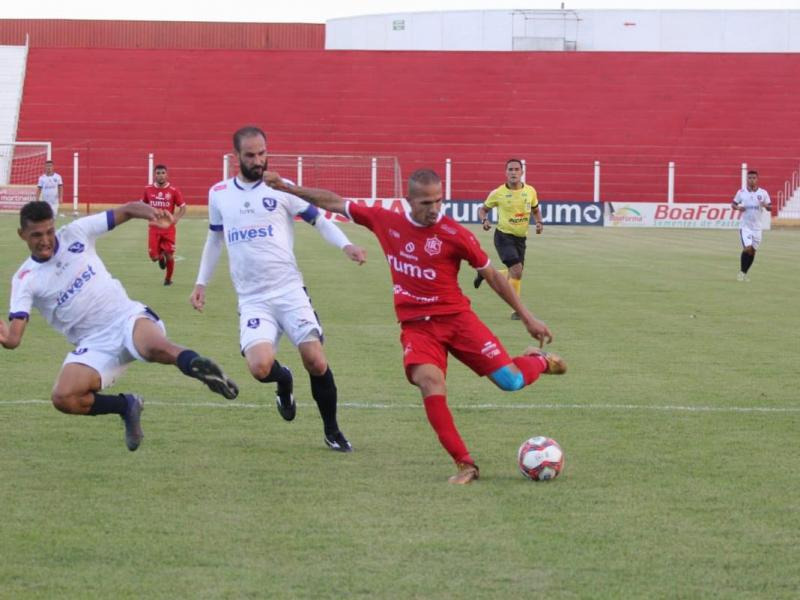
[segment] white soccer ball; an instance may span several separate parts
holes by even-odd
[[[518,465],[521,472],[525,477],[534,481],[545,481],[553,479],[559,475],[564,465],[564,454],[559,444],[553,439],[543,436],[537,436],[526,440],[520,447],[518,451]]]

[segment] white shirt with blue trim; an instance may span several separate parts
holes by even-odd
[[[304,285],[294,254],[294,216],[299,216],[308,223],[321,225],[324,218],[316,207],[293,195],[272,189],[260,181],[245,183],[234,177],[213,185],[209,193],[209,224],[211,231],[223,235],[229,257],[230,275],[241,305],[253,300],[273,298]],[[197,283],[205,285],[214,265],[206,265],[205,253]],[[342,233],[341,241],[331,242],[341,247],[350,243]]]
[[[56,231],[56,250],[51,258],[42,262],[30,256],[13,276],[9,319],[21,318],[28,319],[33,307],[37,308],[50,326],[61,333],[74,345],[79,345],[81,339],[104,329],[117,320],[121,314],[136,304],[128,296],[121,283],[112,277],[95,250],[95,239],[115,227],[113,211],[78,219]]]

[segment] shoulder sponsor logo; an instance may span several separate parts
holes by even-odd
[[[277,199],[270,197],[262,197],[262,203],[264,207],[267,211],[271,212],[275,210],[277,206]]]
[[[439,238],[436,237],[432,238],[427,238],[424,249],[426,253],[432,256],[438,255],[441,251],[442,247],[442,242]]]
[[[79,347],[72,351],[71,354],[78,356],[82,355],[88,352],[88,348],[84,347]]]
[[[227,189],[227,184],[223,183],[224,184],[219,184],[213,187],[212,190],[215,191],[222,191],[226,189]]]
[[[68,247],[68,251],[72,253],[82,253],[85,249],[85,247],[83,243],[79,242],[74,242],[73,244]]]
[[[247,320],[247,327],[253,329],[255,329],[259,327],[260,323],[260,319],[258,318],[252,318]]]
[[[454,228],[448,225],[442,225],[442,230],[447,233],[452,235],[456,235],[458,231]]]
[[[25,269],[19,273],[18,278],[20,280],[24,279],[26,275],[30,273],[32,271],[29,269]]]
[[[251,242],[255,240],[270,237],[274,237],[273,225],[270,224],[265,226],[247,226],[239,228],[232,228],[227,231],[226,236],[228,245],[232,245],[244,242]]]
[[[401,237],[399,232],[391,228],[389,230],[389,234],[393,237],[397,239],[398,239]]]

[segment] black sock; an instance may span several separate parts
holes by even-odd
[[[312,396],[316,402],[324,424],[324,429],[326,434],[332,434],[339,431],[336,415],[337,409],[337,390],[332,372],[329,367],[324,374],[319,376],[310,375],[310,379]]]
[[[743,273],[747,273],[749,269],[752,265],[754,261],[755,254],[750,254],[743,252],[741,258],[741,269]]]
[[[90,408],[88,415],[93,416],[107,414],[125,414],[128,404],[126,397],[122,394],[114,395],[106,395],[94,393],[94,402]]]
[[[199,355],[192,350],[186,349],[181,352],[178,356],[176,360],[176,365],[184,374],[188,376],[192,376],[190,364],[193,359]]]
[[[290,372],[285,368],[276,360],[274,360],[270,373],[265,378],[258,380],[265,383],[275,382],[278,383],[287,383],[291,378]]]

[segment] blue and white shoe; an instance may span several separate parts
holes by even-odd
[[[126,447],[131,451],[137,450],[141,443],[144,436],[140,421],[141,413],[143,410],[143,400],[140,396],[133,394],[124,394],[128,404],[126,411],[121,417],[125,425],[125,439]]]

